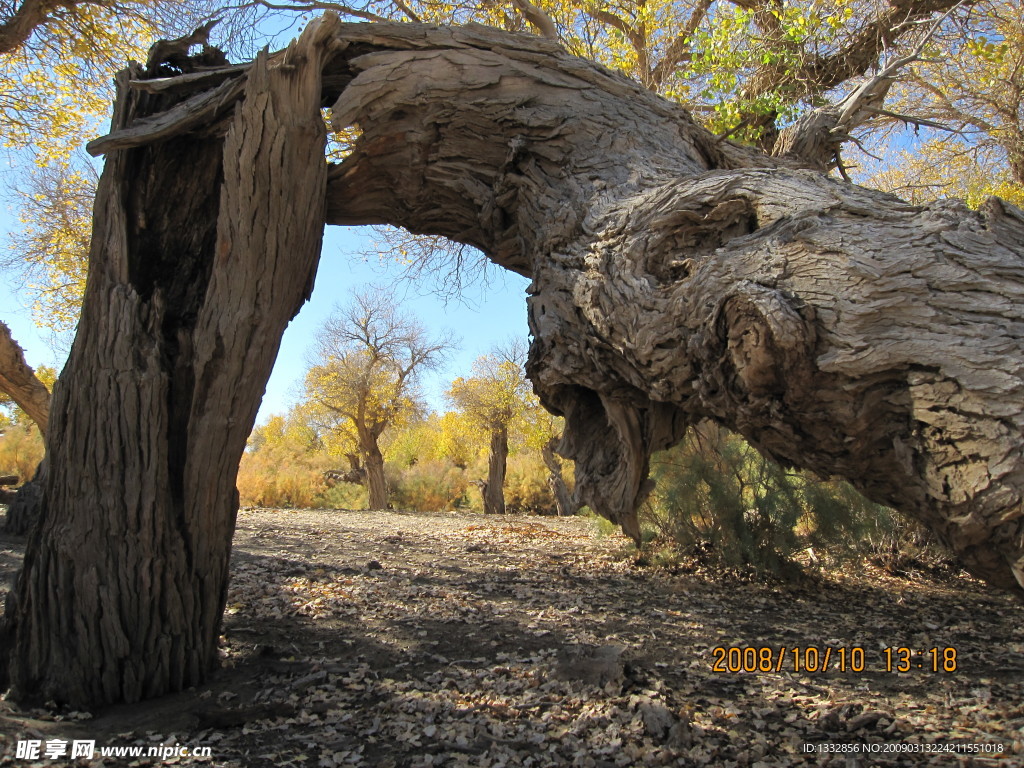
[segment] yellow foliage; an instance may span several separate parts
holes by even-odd
[[[457,466],[466,467],[474,463],[486,449],[488,438],[485,430],[462,414],[449,410],[439,417],[439,432],[436,438],[438,450],[441,456]]]
[[[548,471],[539,454],[535,452],[524,452],[510,457],[505,484],[505,498],[507,512],[552,515],[558,514],[554,498],[547,483]]]
[[[242,458],[237,480],[240,502],[244,506],[257,506],[279,508],[305,508],[318,506],[317,502],[327,489],[322,470],[318,465],[322,462],[288,461],[295,457],[285,457],[275,452],[260,452],[255,454],[246,453]]]
[[[309,425],[301,408],[295,408],[286,416],[273,415],[266,424],[255,427],[249,441],[249,446],[242,458],[237,481],[241,504],[248,506],[287,507],[307,507],[318,506],[318,502],[327,489],[323,472],[332,467],[331,459],[323,450],[316,431]]]
[[[412,466],[408,466],[392,474],[391,481],[393,503],[397,508],[418,511],[428,511],[451,510],[461,507],[467,506],[467,496],[471,489],[466,472],[441,459],[419,462]]]
[[[521,416],[531,405],[532,392],[521,363],[493,354],[480,356],[473,364],[473,376],[469,378],[457,378],[450,386],[447,397],[465,417],[468,421],[489,432],[503,425],[508,427],[513,420]]]
[[[26,419],[19,423],[0,424],[0,475],[16,475],[21,483],[32,478],[38,465],[44,456],[45,448],[42,437],[34,424]]]
[[[871,182],[921,203],[941,197],[961,197],[975,208],[989,195],[997,195],[1021,206],[1024,196],[1024,6],[1017,0],[986,0],[971,5],[970,26],[935,36],[926,55],[916,62],[895,86],[887,108],[903,114],[928,118],[954,130],[929,132],[927,141],[911,152],[898,153],[892,170],[880,175]]]
[[[995,195],[1019,206],[1024,206],[1024,187],[1014,183],[1007,168],[993,153],[965,146],[960,142],[937,138],[920,144],[914,152],[903,150],[882,169],[868,178],[864,184],[895,194],[913,204],[923,204],[946,198],[962,198],[971,208],[977,208],[988,196]]]
[[[19,190],[22,232],[13,234],[9,263],[24,270],[33,298],[36,323],[62,331],[71,328],[77,319],[85,281],[91,226],[91,207],[97,177],[89,160],[75,159],[75,150],[103,131],[109,118],[112,74],[131,60],[145,60],[149,44],[172,24],[180,23],[193,4],[160,2],[156,0],[131,0],[115,3],[43,3],[47,18],[20,47],[0,56],[0,142],[6,148],[30,153],[36,166],[26,189]]]
[[[11,234],[11,248],[29,278],[29,287],[35,295],[33,308],[37,324],[59,331],[71,329],[77,321],[85,284],[91,235],[92,205],[96,181],[91,165],[80,171],[73,170],[65,162],[37,168],[28,190],[19,193],[21,203],[19,217],[23,229]]]

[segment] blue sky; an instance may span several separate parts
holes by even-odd
[[[371,249],[374,233],[368,228],[327,227],[323,251],[313,296],[287,328],[257,421],[264,422],[272,413],[283,413],[297,398],[316,331],[339,303],[347,302],[353,289],[376,284],[391,289],[402,308],[435,333],[451,330],[460,343],[445,366],[423,379],[423,390],[429,405],[436,410],[445,408],[443,394],[455,377],[469,374],[473,360],[514,336],[527,338],[525,291],[529,281],[494,267],[488,270],[486,284],[478,281],[464,292],[460,299],[445,301],[436,294],[437,282],[444,283],[446,275],[437,275],[433,280],[403,280],[400,266],[359,255]],[[17,276],[0,270],[0,321],[7,323],[26,353],[29,364],[63,368],[70,347],[71,334],[57,340],[49,330],[36,327],[32,319],[31,296],[17,285]],[[18,162],[29,162],[26,157],[10,151],[3,156],[4,166],[0,172],[0,226],[0,247],[5,257],[10,247],[7,234],[19,225],[6,190],[12,185]],[[297,25],[271,15],[264,24],[272,34],[276,24],[277,36],[270,44],[272,49],[283,46],[296,33]]]
[[[489,269],[486,284],[473,284],[460,298],[446,301],[437,295],[435,281],[402,279],[402,269],[395,264],[360,255],[372,246],[374,233],[367,228],[329,227],[325,234],[324,247],[313,296],[286,330],[275,367],[268,384],[258,420],[263,423],[272,413],[283,413],[297,398],[316,331],[339,303],[345,304],[354,289],[378,284],[393,292],[397,303],[435,334],[450,330],[461,343],[444,367],[424,378],[424,394],[433,409],[445,408],[443,394],[453,378],[468,374],[473,360],[513,336],[527,338],[525,292],[528,280],[496,268]],[[29,364],[63,367],[70,339],[54,339],[50,331],[36,327],[32,319],[30,294],[18,289],[15,275],[0,272],[0,321],[6,322],[25,350]],[[0,213],[0,231],[5,249],[9,248],[6,235],[18,222],[7,204]],[[443,283],[445,275],[437,275],[435,280]]]

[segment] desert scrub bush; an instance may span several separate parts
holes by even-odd
[[[856,554],[866,537],[882,535],[896,518],[891,510],[870,502],[845,483],[819,481],[806,473],[790,471],[761,455],[742,438],[706,421],[692,428],[680,444],[652,458],[652,476],[657,484],[642,513],[642,521],[685,551],[698,552],[730,567],[743,567],[786,577],[797,572],[793,556],[810,545],[836,559]]]
[[[554,497],[548,484],[549,472],[537,451],[522,451],[509,458],[505,486],[506,508],[508,512],[548,515],[557,515],[557,510]]]
[[[0,475],[17,475],[20,482],[25,482],[32,478],[45,453],[45,446],[37,427],[27,419],[21,422],[5,424],[0,431]]]
[[[359,510],[367,508],[368,496],[365,486],[354,483],[338,482],[332,486],[328,485],[316,498],[313,505],[319,508]]]
[[[469,483],[466,473],[447,460],[437,459],[428,461],[421,461],[396,471],[393,467],[389,468],[392,503],[396,508],[419,511],[451,510],[467,504],[467,491]]]
[[[327,488],[323,472],[327,463],[320,457],[298,457],[273,450],[263,450],[252,453],[247,452],[243,455],[238,474],[237,484],[241,505],[249,506],[299,508],[318,506],[318,501]]]

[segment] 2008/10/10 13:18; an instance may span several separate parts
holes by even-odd
[[[713,656],[712,671],[726,673],[755,672],[781,672],[785,671],[817,673],[831,670],[839,672],[864,672],[867,666],[865,650],[861,647],[844,648],[827,646],[820,649],[816,647],[720,647],[712,649]],[[957,671],[957,650],[953,647],[936,647],[918,650],[905,647],[889,647],[881,651],[882,668],[878,671],[902,673],[914,671],[924,671],[938,673],[949,673]]]

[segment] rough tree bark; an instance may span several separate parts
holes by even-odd
[[[369,510],[383,510],[389,508],[388,490],[384,468],[384,458],[378,444],[379,433],[375,434],[369,430],[360,430],[360,448],[364,464],[368,501],[367,505]]]
[[[313,24],[293,47],[270,63],[264,55],[248,70],[247,95],[220,130],[114,153],[107,160],[96,202],[89,277],[78,334],[54,401],[40,520],[29,541],[23,570],[8,602],[4,631],[10,650],[8,669],[14,694],[24,700],[53,700],[80,706],[141,699],[200,683],[215,664],[236,508],[235,473],[285,326],[311,291],[324,220],[325,132],[320,114],[322,53],[326,52],[327,27]],[[152,96],[130,84],[142,73],[136,68],[119,75],[114,130],[166,108],[179,96]]]
[[[1024,405],[1024,329],[1017,311],[1024,296],[1024,214],[994,199],[976,213],[953,201],[921,208],[802,169],[797,159],[770,157],[713,139],[684,112],[612,73],[571,57],[546,42],[473,27],[453,30],[374,25],[344,30],[352,55],[340,69],[350,79],[334,108],[335,126],[358,124],[364,131],[354,153],[329,174],[329,223],[390,223],[471,243],[501,265],[530,277],[531,377],[544,403],[568,420],[560,452],[575,460],[578,498],[637,537],[635,509],[646,493],[649,454],[678,440],[688,424],[706,416],[739,432],[766,453],[787,464],[848,478],[870,498],[900,508],[933,528],[973,573],[1017,592],[1024,578]]]
[[[488,474],[486,483],[482,486],[484,509],[484,514],[505,514],[506,510],[504,491],[508,452],[508,429],[506,424],[500,423],[492,426],[490,433],[490,441],[488,457]]]
[[[235,502],[234,474],[283,325],[309,289],[325,197],[320,89],[338,127],[358,124],[363,131],[354,152],[326,175],[326,221],[340,224],[390,223],[476,245],[500,265],[532,277],[528,306],[533,340],[528,368],[544,404],[567,418],[560,452],[576,460],[577,497],[637,536],[635,509],[646,493],[650,452],[679,440],[688,424],[706,417],[733,428],[780,461],[849,478],[872,499],[894,505],[933,527],[976,575],[1020,593],[1024,576],[1024,322],[1024,212],[992,199],[977,213],[954,201],[920,208],[709,137],[684,110],[543,40],[487,29],[322,23],[282,59],[256,62],[224,143],[205,129],[189,138],[167,134],[167,120],[136,125],[118,140],[155,144],[111,156],[101,187],[85,316],[55,402],[41,524],[35,529],[9,612],[14,647],[10,667],[17,695],[88,704],[150,695],[199,681],[214,660]],[[203,128],[198,112],[218,120],[221,97],[195,101],[184,118],[191,129]],[[122,96],[115,125],[127,126],[149,99]]]
[[[27,535],[39,517],[39,504],[41,496],[42,479],[45,475],[47,462],[44,456],[33,477],[22,485],[14,492],[8,492],[4,503],[8,504],[4,529],[6,533],[21,536]]]

